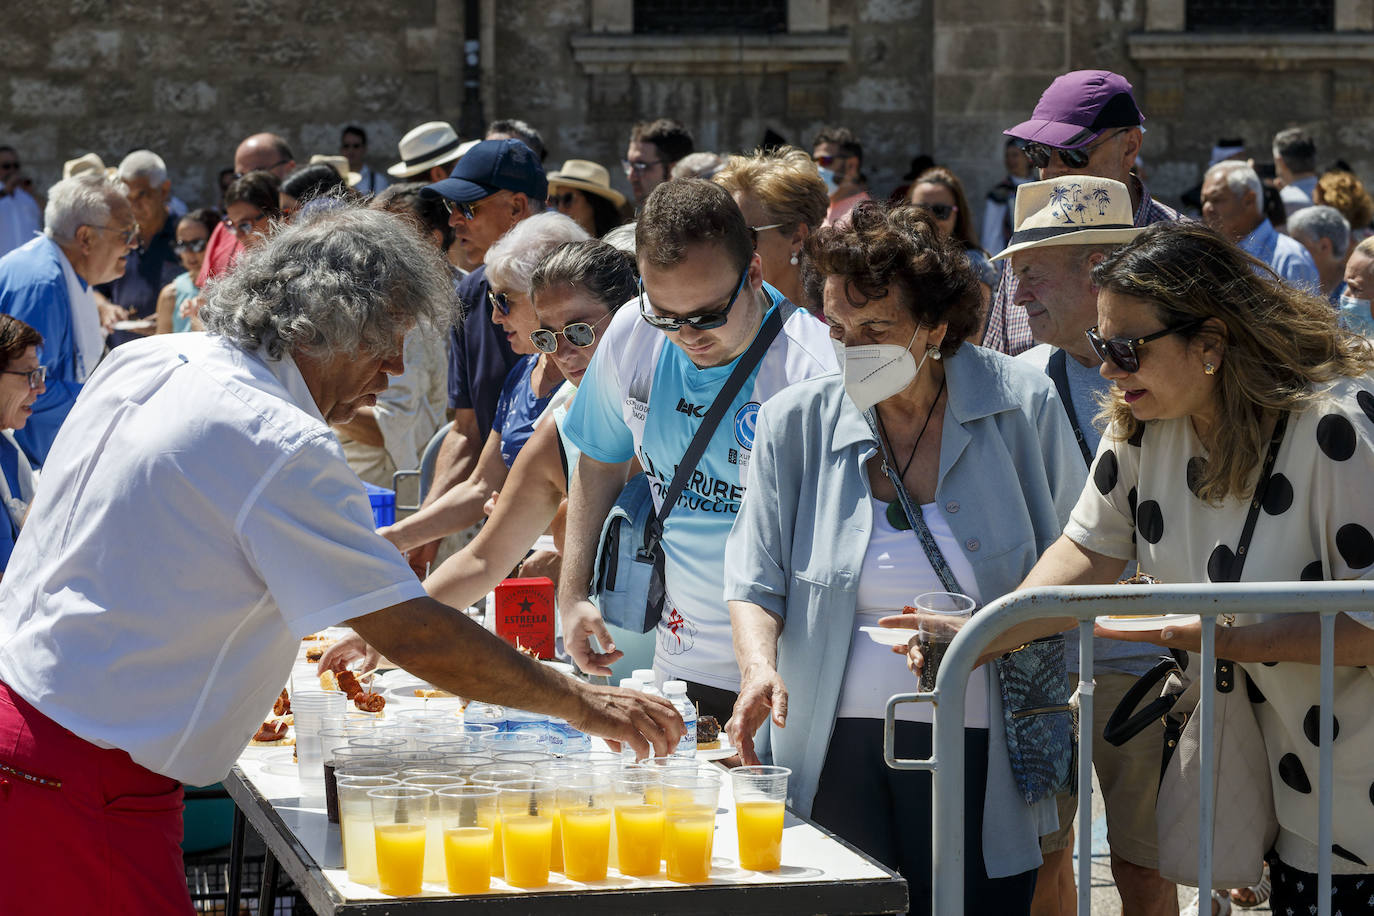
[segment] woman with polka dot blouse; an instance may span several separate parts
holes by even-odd
[[[1112,583],[1133,565],[1167,583],[1349,579],[1374,576],[1374,355],[1366,341],[1340,330],[1328,302],[1281,284],[1268,269],[1199,224],[1162,224],[1150,228],[1095,268],[1099,325],[1088,333],[1114,386],[1104,408],[1107,428],[1086,487],[1062,536],[1030,573],[1023,586]],[[1306,912],[1316,894],[1319,649],[1319,617],[1250,615],[1217,632],[1216,653],[1243,664],[1270,761],[1280,833],[1271,857],[1274,913]],[[1336,621],[1334,880],[1345,913],[1374,911],[1374,716],[1374,670],[1374,613],[1341,614]],[[1264,458],[1280,423],[1284,431],[1241,576],[1236,576],[1236,551]],[[1200,624],[1137,634],[1102,634],[1199,651]],[[1008,633],[1005,646],[1016,646],[1037,632],[1032,626]]]

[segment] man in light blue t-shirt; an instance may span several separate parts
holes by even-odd
[[[1009,258],[1009,269],[1016,282],[1014,306],[1024,309],[1037,345],[1017,358],[1036,364],[1054,380],[1087,464],[1091,464],[1103,434],[1093,421],[1100,409],[1098,400],[1113,385],[1098,371],[1102,361],[1085,333],[1097,325],[1097,291],[1090,272],[1117,247],[1145,230],[1133,228],[1127,186],[1113,180],[1080,175],[1021,185],[1016,200],[1016,227],[1007,246],[994,260]],[[1118,748],[1101,738],[1106,718],[1117,706],[1126,690],[1164,655],[1162,647],[1098,638],[1093,641],[1095,694],[1092,728],[1093,759],[1103,791],[1113,876],[1128,914],[1176,913],[1176,887],[1159,875],[1155,812],[1163,723],[1158,723]],[[1071,832],[1075,799],[1066,793],[1060,797],[1060,830],[1041,839],[1044,862],[1037,880],[1036,899],[1072,884]],[[1078,677],[1078,645],[1070,633],[1067,646],[1071,676]]]
[[[758,405],[791,383],[834,370],[836,363],[826,327],[764,282],[752,232],[734,201],[721,187],[701,180],[675,180],[657,186],[644,204],[636,229],[637,259],[642,278],[642,296],[614,314],[579,386],[562,430],[582,454],[572,478],[559,604],[567,649],[584,672],[606,675],[620,655],[588,593],[600,531],[635,458],[649,476],[655,504],[659,505],[688,446],[718,393],[772,311],[780,311],[784,325],[728,408],[665,525],[663,541],[667,597],[656,633],[655,672],[658,679],[684,679],[703,713],[727,720],[739,685],[728,607],[723,597],[724,546],[742,500]]]

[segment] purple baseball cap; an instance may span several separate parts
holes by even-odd
[[[1131,84],[1121,75],[1106,70],[1080,70],[1066,73],[1056,78],[1040,97],[1030,119],[1005,131],[1006,135],[1063,149],[1075,149],[1090,143],[1104,131],[1114,128],[1139,126],[1144,119],[1133,98]]]

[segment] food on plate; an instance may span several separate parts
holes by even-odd
[[[360,690],[353,698],[354,705],[361,711],[378,714],[382,712],[386,703],[385,697],[379,694]]]
[[[328,647],[328,644],[318,643],[311,646],[306,649],[305,658],[307,662],[319,662]]]
[[[280,719],[267,719],[262,725],[250,741],[250,746],[259,747],[291,746],[295,744],[294,738],[287,737],[288,723]]]
[[[273,715],[280,717],[291,713],[291,709],[288,691],[284,687],[280,694],[274,703],[273,708]]]
[[[364,692],[356,676],[352,671],[344,670],[336,674],[337,685],[337,689],[341,690],[350,700],[354,700],[360,694]]]
[[[416,688],[413,692],[415,697],[422,698],[452,698],[456,695],[437,688]]]
[[[1150,585],[1159,584],[1156,578],[1148,574],[1138,572],[1137,574],[1127,579],[1121,580],[1119,584],[1128,585]],[[1106,615],[1107,619],[1120,620],[1132,619],[1143,616],[1154,616],[1148,612],[1144,614]]]
[[[720,737],[721,729],[719,723],[715,717],[708,715],[700,715],[697,720],[697,748],[703,750],[716,749],[720,747]]]

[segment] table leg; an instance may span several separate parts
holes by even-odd
[[[276,899],[276,889],[279,867],[277,861],[269,849],[265,855],[259,897],[259,905],[258,912],[259,916],[274,916]]]
[[[228,882],[226,906],[226,912],[232,916],[240,914],[246,819],[243,813],[236,804],[233,817],[229,858]]]

